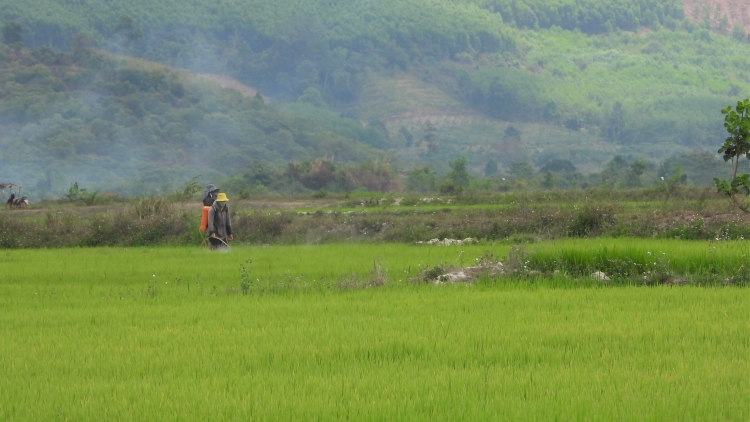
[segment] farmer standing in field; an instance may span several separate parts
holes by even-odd
[[[218,193],[215,201],[208,211],[208,222],[207,231],[209,236],[209,240],[212,249],[219,249],[228,247],[227,242],[233,239],[230,214],[227,203],[228,199],[225,193]]]

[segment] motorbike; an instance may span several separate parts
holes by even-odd
[[[13,198],[13,199],[9,201],[9,209],[26,209],[28,205],[29,202],[26,195],[23,196],[18,198]]]

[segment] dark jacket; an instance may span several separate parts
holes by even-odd
[[[207,230],[209,237],[213,234],[220,238],[225,239],[232,234],[231,219],[228,204],[226,204],[223,210],[220,209],[217,201],[208,209],[208,219]]]

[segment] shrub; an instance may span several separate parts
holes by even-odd
[[[568,228],[568,235],[576,237],[580,237],[595,236],[601,233],[606,225],[614,223],[613,214],[612,210],[607,207],[589,205],[580,210],[574,217]]]

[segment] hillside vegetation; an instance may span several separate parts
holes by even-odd
[[[18,37],[6,40],[5,66],[51,66],[34,58],[101,49],[210,75],[209,79],[235,78],[257,94],[257,99],[212,90],[182,80],[186,98],[219,96],[222,109],[190,105],[192,100],[166,101],[184,115],[182,126],[171,118],[154,123],[165,115],[145,103],[162,100],[151,85],[123,91],[85,87],[80,93],[91,92],[107,114],[100,116],[55,113],[47,94],[25,99],[25,112],[5,115],[9,130],[4,146],[12,143],[19,165],[9,173],[32,179],[39,171],[22,172],[35,166],[80,179],[73,170],[98,168],[96,180],[112,183],[140,178],[145,185],[162,178],[187,179],[189,164],[217,169],[225,176],[237,175],[253,160],[283,167],[286,162],[333,156],[342,163],[365,162],[384,150],[399,158],[394,168],[428,166],[441,175],[451,170],[448,163],[464,155],[469,172],[494,177],[511,174],[518,162],[537,170],[562,159],[584,172],[600,171],[618,154],[629,161],[648,158],[651,173],[671,162],[660,174],[669,176],[679,163],[708,162],[724,135],[719,110],[748,94],[750,47],[742,26],[727,26],[723,8],[692,6],[688,12],[679,0],[573,0],[347,1],[255,0],[216,2],[193,0],[182,2],[131,0],[114,5],[100,1],[2,1],[4,23],[20,23]],[[127,128],[129,138],[145,144],[139,156],[126,147],[121,154],[102,150],[113,138],[100,128],[97,118]],[[7,92],[17,89],[29,93],[33,78],[16,77],[15,70],[5,73],[17,85],[4,85]],[[692,167],[683,169],[690,182],[700,184],[716,175]],[[62,147],[63,141],[45,142],[66,131],[84,133]],[[34,127],[52,127],[36,153]],[[64,85],[62,97],[77,89],[52,70],[50,74]],[[115,81],[117,71],[84,80]],[[118,106],[134,116],[111,121]],[[95,167],[101,156],[128,157]],[[104,61],[114,70],[125,61],[113,58]],[[58,114],[65,120],[80,118],[81,124],[49,120]],[[51,188],[53,176],[39,179],[41,188]],[[188,142],[184,152],[170,153],[179,142]],[[273,109],[258,100],[273,98]],[[169,81],[160,90],[171,91]]]
[[[5,20],[17,20],[25,25],[25,41],[33,48],[43,45],[66,48],[87,37],[96,44],[178,66],[204,71],[238,74],[267,89],[296,97],[307,85],[321,83],[324,94],[347,101],[357,94],[357,79],[366,68],[401,67],[430,58],[452,58],[461,53],[514,53],[518,51],[514,28],[549,28],[554,26],[594,34],[617,30],[636,30],[641,25],[657,26],[682,19],[682,8],[678,0],[609,0],[605,1],[569,0],[558,2],[542,1],[489,0],[431,1],[423,0],[366,2],[356,1],[248,0],[217,3],[198,0],[180,2],[132,0],[114,5],[101,1],[14,1],[2,0]]]
[[[74,181],[90,187],[115,189],[125,193],[144,194],[201,173],[210,178],[227,177],[246,168],[254,159],[274,163],[317,158],[320,154],[334,156],[343,162],[363,161],[378,157],[378,153],[365,144],[331,132],[315,120],[293,116],[266,105],[262,99],[240,95],[161,65],[116,57],[88,49],[77,50],[72,53],[59,53],[47,48],[29,51],[0,46],[0,122],[3,128],[0,145],[7,160],[3,164],[4,177],[15,175],[14,182],[40,192],[55,190],[62,192]]]

